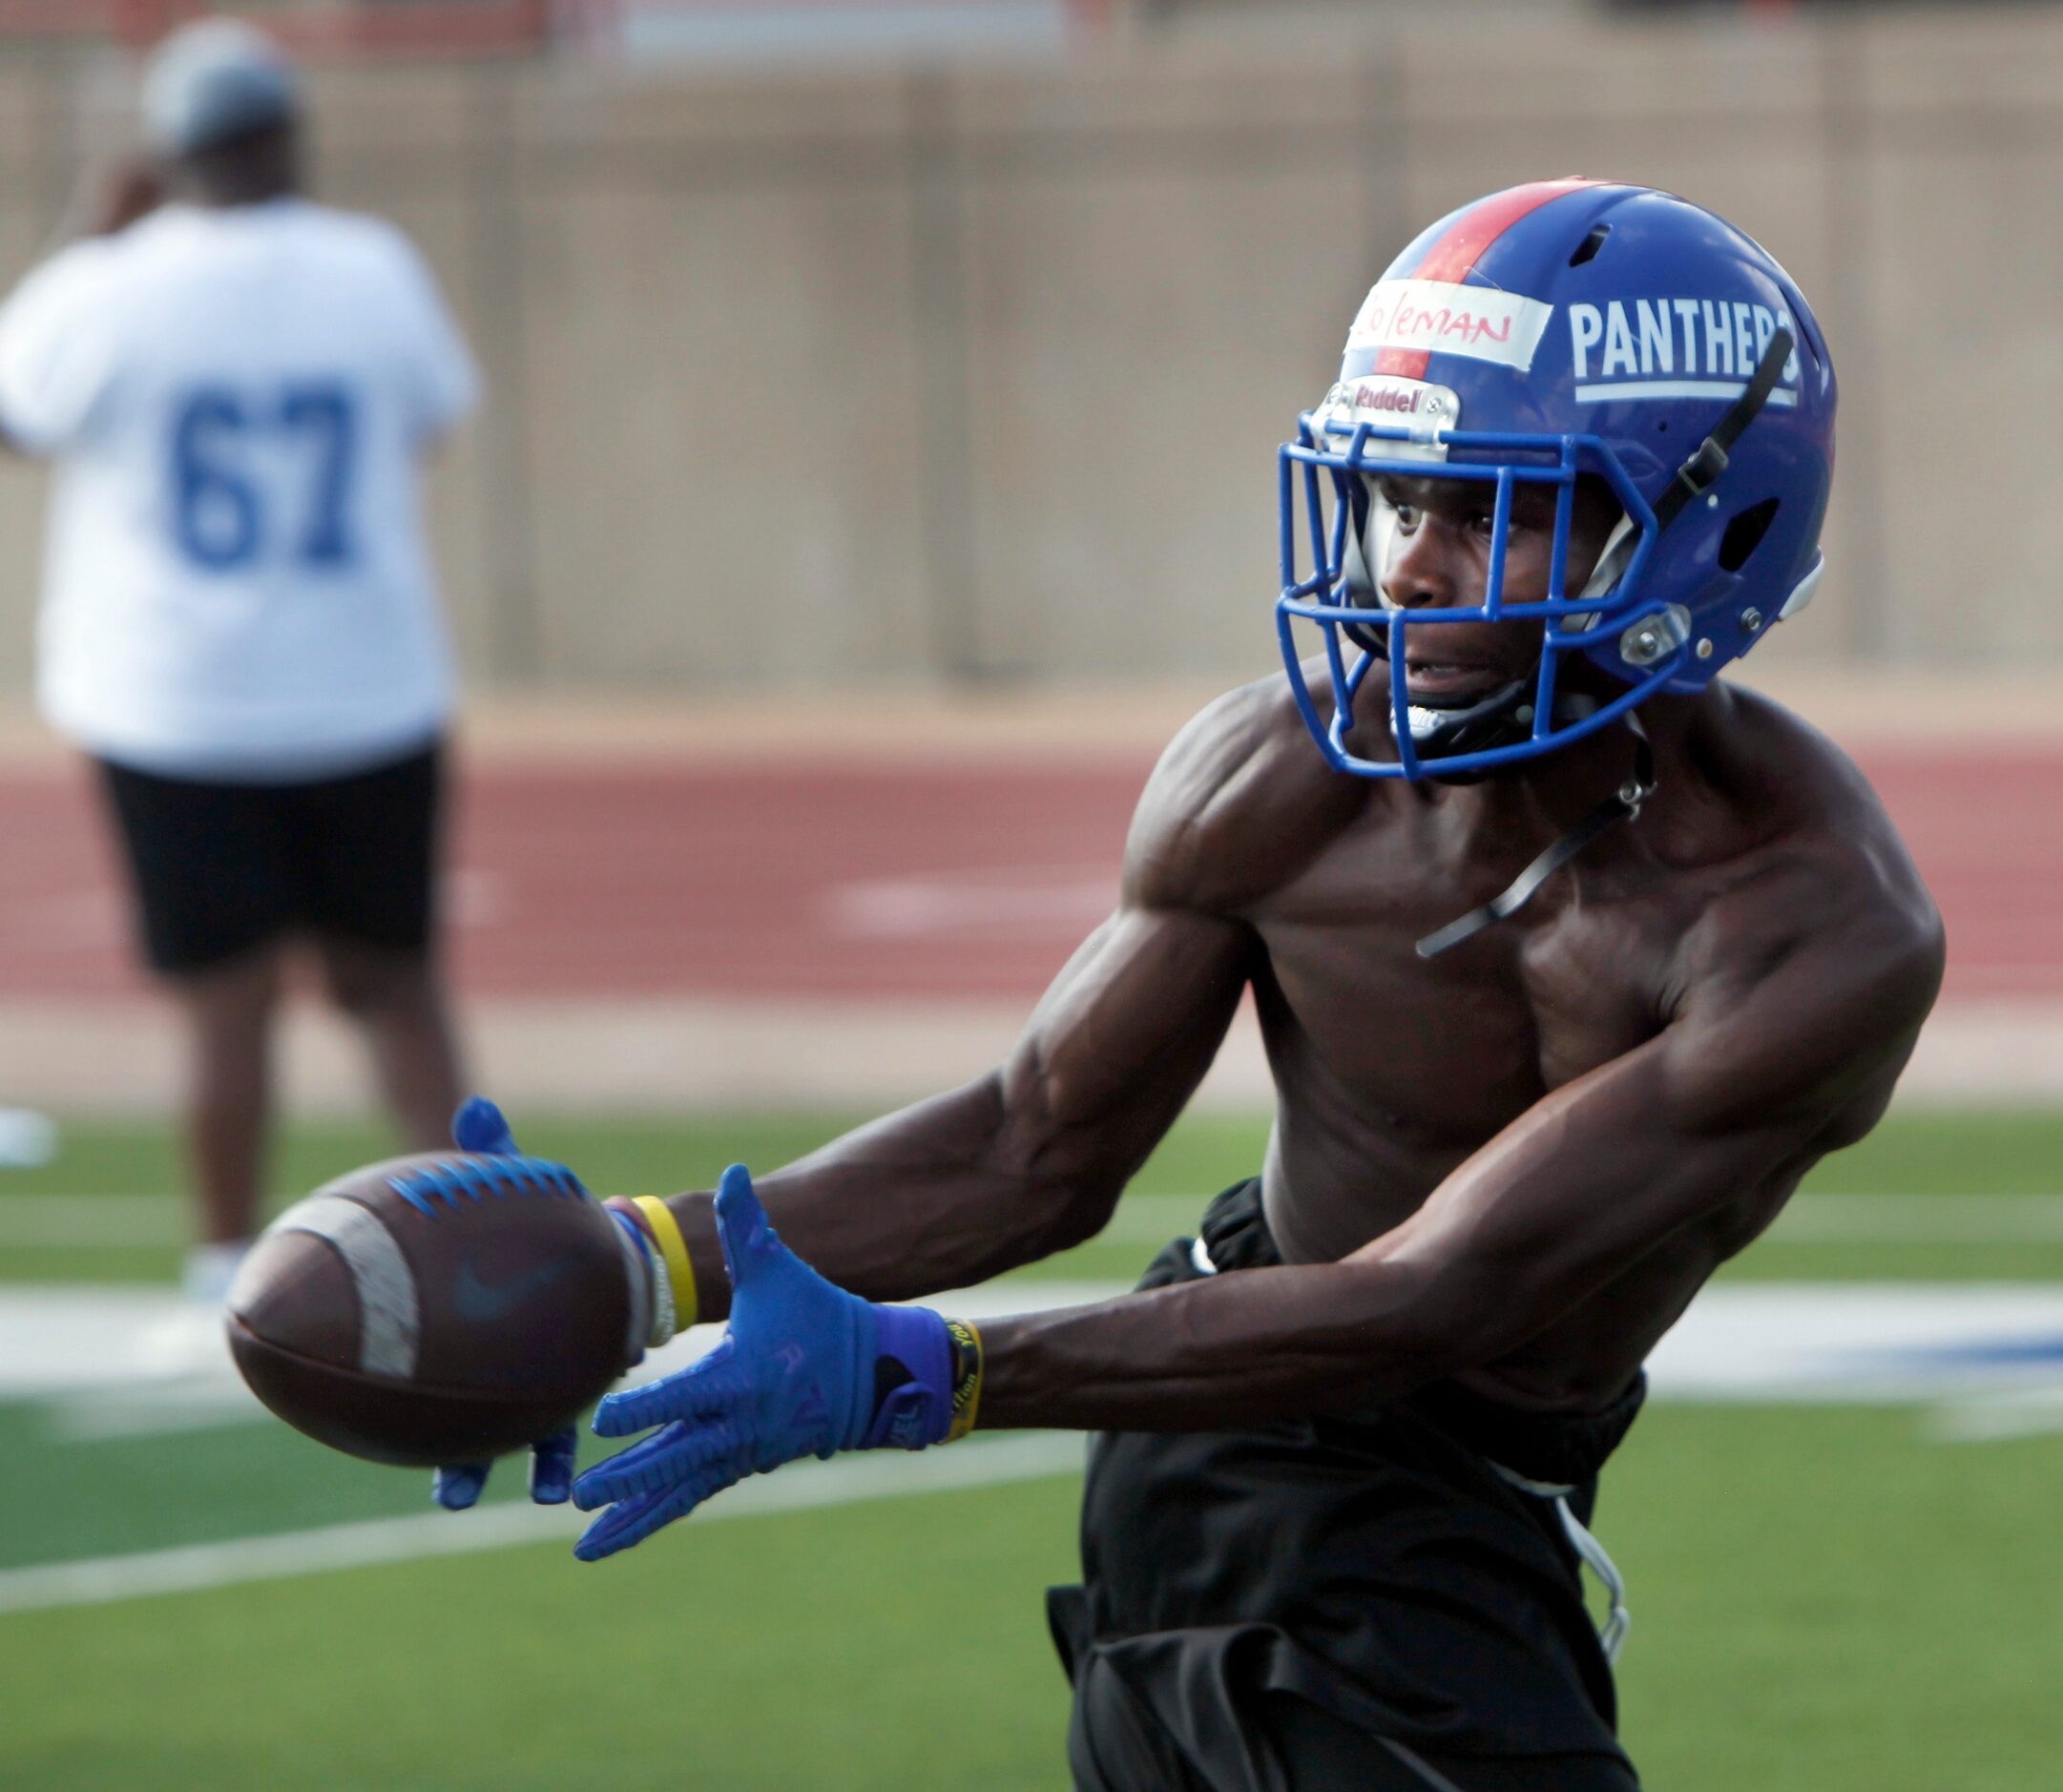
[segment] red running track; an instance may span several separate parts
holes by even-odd
[[[472,996],[1032,997],[1110,905],[1128,815],[1148,761],[1126,759],[1087,768],[681,766],[651,763],[472,772],[463,790],[450,896],[459,983]],[[2063,997],[2063,830],[2056,821],[2063,746],[1867,752],[1862,758],[1913,847],[1949,923],[1951,996]],[[0,865],[0,999],[132,996],[144,988],[127,954],[123,903],[87,775],[74,765],[0,775],[0,825],[11,846]]]

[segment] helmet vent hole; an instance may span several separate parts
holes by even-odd
[[[1591,230],[1570,258],[1569,266],[1573,267],[1582,265],[1594,260],[1611,232],[1611,223],[1599,223]]]
[[[1718,557],[1721,570],[1730,573],[1740,572],[1765,535],[1780,508],[1781,499],[1771,497],[1738,512],[1730,521],[1722,537]]]

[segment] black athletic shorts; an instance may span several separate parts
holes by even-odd
[[[100,760],[97,764],[132,877],[145,958],[154,970],[174,975],[202,971],[282,934],[304,930],[406,951],[424,949],[429,942],[443,743],[344,776],[300,783],[242,783],[169,778]]]
[[[1616,1741],[1613,1675],[1584,1599],[1577,1556],[1552,1498],[1519,1487],[1498,1470],[1564,1489],[1572,1513],[1588,1523],[1600,1467],[1634,1421],[1644,1388],[1638,1379],[1608,1410],[1571,1418],[1509,1408],[1450,1383],[1355,1412],[1217,1433],[1101,1433],[1091,1440],[1082,1520],[1083,1585],[1053,1589],[1048,1606],[1055,1641],[1076,1692],[1068,1750],[1077,1786],[1088,1792],[1286,1792],[1349,1786],[1428,1792],[1636,1792],[1638,1782]],[[1220,1195],[1203,1219],[1202,1240],[1218,1274],[1280,1262],[1253,1181]],[[1199,1278],[1188,1239],[1157,1256],[1140,1287],[1165,1286]]]

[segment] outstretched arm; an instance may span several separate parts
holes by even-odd
[[[1217,1052],[1245,984],[1249,936],[1236,924],[1177,910],[1126,906],[1091,934],[1052,986],[1004,1065],[976,1083],[877,1121],[759,1182],[782,1237],[839,1283],[874,1300],[905,1299],[975,1281],[1082,1241],[1102,1228],[1124,1186],[1181,1110]]]
[[[1941,937],[1929,915],[1844,926],[1822,919],[1810,939],[1733,937],[1722,958],[1731,969],[1700,983],[1676,1020],[1654,1039],[1550,1094],[1456,1170],[1410,1219],[1337,1264],[1253,1270],[1082,1308],[988,1323],[982,1426],[1173,1429],[1213,1428],[1318,1411],[1390,1395],[1503,1357],[1622,1274],[1677,1232],[1759,1187],[1781,1198],[1812,1158],[1858,1136],[1879,1116],[1939,983]]]
[[[1123,1188],[1186,1103],[1219,1048],[1261,948],[1249,927],[1196,900],[1197,861],[1218,850],[1197,821],[1240,746],[1240,735],[1210,711],[1174,744],[1147,786],[1131,831],[1120,906],[1081,946],[1049,989],[1004,1065],[978,1081],[861,1128],[789,1167],[756,1177],[756,1187],[783,1240],[838,1285],[874,1301],[905,1300],[981,1281],[1087,1240],[1106,1222]],[[669,1199],[692,1261],[701,1320],[720,1319],[729,1309],[729,1283],[707,1194],[689,1193]]]

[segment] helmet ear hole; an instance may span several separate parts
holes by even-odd
[[[1594,259],[1613,229],[1609,222],[1601,222],[1592,229],[1571,256],[1569,264],[1572,268],[1583,265]]]
[[[1720,569],[1728,573],[1739,573],[1764,537],[1780,508],[1781,499],[1771,497],[1740,511],[1730,521],[1721,539],[1718,558]]]

